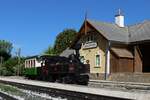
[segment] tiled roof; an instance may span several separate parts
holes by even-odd
[[[118,25],[110,23],[101,22],[89,20],[87,20],[93,27],[103,35],[106,39],[114,41],[123,42],[127,43],[141,41],[150,40],[150,21],[145,21],[142,23],[130,26],[120,27]]]
[[[150,40],[150,21],[143,21],[145,22],[136,25],[130,26],[129,27],[129,34],[130,32],[129,42],[134,42],[139,41]]]

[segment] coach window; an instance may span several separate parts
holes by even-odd
[[[31,60],[29,61],[30,69],[32,67],[31,64]]]
[[[28,62],[26,60],[25,62],[25,68],[29,67],[28,66]]]
[[[28,65],[28,61],[26,61],[26,67],[30,66]]]
[[[35,67],[35,60],[33,58],[33,67]]]
[[[30,67],[32,67],[32,59],[30,62]]]
[[[25,60],[25,67],[26,69],[26,64],[27,62]]]
[[[30,66],[30,61],[28,59],[28,69]]]
[[[32,60],[32,67],[34,67],[34,60]]]
[[[30,67],[32,67],[32,60],[30,60]]]
[[[35,58],[33,61],[33,65],[35,68]]]
[[[34,58],[32,61],[32,66],[35,67],[34,64]]]
[[[30,66],[30,61],[28,59],[28,69]]]
[[[28,69],[30,67],[30,63],[28,59]]]

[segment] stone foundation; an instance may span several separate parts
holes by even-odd
[[[150,73],[111,73],[109,76],[108,75],[106,80],[112,81],[127,82],[135,82],[146,83],[150,83]],[[97,80],[105,80],[105,74],[103,73],[91,73],[89,74],[90,78],[90,79]]]
[[[109,80],[112,81],[128,82],[135,82],[146,83],[150,83],[150,73],[114,73],[110,75]]]
[[[103,73],[91,73],[89,74],[90,78],[90,79],[99,80],[104,80],[105,78],[105,74]]]

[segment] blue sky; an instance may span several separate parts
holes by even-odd
[[[86,10],[88,13],[88,18],[91,19],[101,21],[110,22],[114,22],[114,16],[119,8],[122,10],[125,16],[125,25],[129,25],[141,22],[145,20],[149,20],[150,18],[150,0],[0,0],[0,39],[8,40],[14,44],[14,47],[13,54],[16,50],[16,48],[21,48],[21,55],[26,56],[38,54],[40,54],[50,45],[52,46],[55,40],[56,35],[60,32],[67,28],[73,28],[77,30],[79,30],[80,27],[83,22]]]

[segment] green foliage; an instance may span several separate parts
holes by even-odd
[[[12,43],[9,42],[5,40],[0,40],[0,75],[6,75],[4,76],[8,75],[6,76],[11,75],[17,75],[19,74],[20,76],[23,72],[24,64],[24,58],[21,57],[21,59],[17,57],[11,57],[11,53],[12,49],[13,48]]]
[[[47,50],[44,51],[44,54],[55,55],[55,51],[53,47],[49,46]]]
[[[77,32],[75,31],[77,30],[71,29],[65,29],[65,30],[57,35],[54,45],[54,49],[56,54],[59,54],[63,51],[68,47],[71,45],[72,39],[73,41]]]
[[[11,56],[11,51],[13,47],[12,48],[12,43],[9,42],[4,40],[0,40],[0,56],[2,60],[2,57],[4,61],[8,60]]]
[[[17,75],[19,71],[20,76],[23,72],[24,64],[24,58],[21,58],[20,61],[20,65],[18,62],[18,58],[16,57],[12,57],[14,58],[11,58],[4,62],[0,68],[0,75],[8,76],[13,75]]]
[[[72,39],[73,41],[77,32],[75,31],[77,30],[71,29],[65,29],[64,31],[59,33],[56,38],[54,45],[54,47],[50,46],[49,46],[47,50],[44,51],[44,54],[54,55],[58,55],[67,48],[71,45]]]

